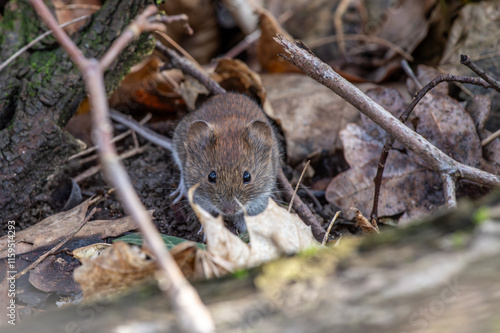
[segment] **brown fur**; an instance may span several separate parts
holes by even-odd
[[[242,204],[249,215],[257,215],[265,209],[276,182],[276,176],[279,165],[279,153],[274,131],[260,107],[247,96],[235,93],[228,93],[213,97],[194,112],[181,121],[175,131],[174,138],[174,155],[187,189],[200,182],[200,186],[195,193],[195,201],[214,215],[221,214],[231,220],[242,220],[243,211],[233,198],[235,198]],[[216,183],[209,183],[208,176],[212,170],[217,174]],[[244,184],[243,175],[246,170],[251,176],[250,183]]]

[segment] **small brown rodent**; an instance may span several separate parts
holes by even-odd
[[[186,194],[186,190],[198,183],[201,183],[195,192],[194,201],[213,215],[222,215],[226,222],[232,222],[241,232],[246,229],[243,218],[244,212],[250,215],[257,215],[266,209],[271,193],[275,186],[280,159],[278,146],[274,131],[259,105],[247,96],[236,93],[227,93],[214,96],[206,102],[196,111],[185,117],[176,128],[173,139],[173,156],[181,172],[179,188],[174,194],[178,195],[176,201]]]

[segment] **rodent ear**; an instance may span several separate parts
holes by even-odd
[[[254,145],[272,147],[272,136],[274,135],[272,129],[268,123],[263,121],[258,120],[254,120],[246,126],[248,141]]]
[[[187,139],[187,144],[194,143],[200,143],[204,145],[214,138],[215,134],[215,130],[213,125],[203,120],[199,120],[192,123],[188,130]]]

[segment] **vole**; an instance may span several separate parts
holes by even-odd
[[[194,194],[194,201],[214,216],[223,215],[225,222],[232,222],[239,231],[247,230],[243,217],[245,213],[252,216],[260,213],[266,209],[271,192],[275,186],[280,160],[278,145],[273,128],[257,103],[245,95],[237,93],[218,94],[211,98],[196,111],[185,117],[176,127],[173,138],[173,157],[181,172],[179,187],[172,195],[178,195],[174,202],[179,201],[194,184],[201,183]]]

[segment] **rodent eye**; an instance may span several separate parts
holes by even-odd
[[[217,179],[216,173],[215,171],[211,171],[208,176],[208,181],[211,183],[215,183],[216,181],[216,177]]]
[[[251,179],[251,176],[249,172],[247,171],[246,170],[243,174],[243,183],[248,184],[246,183],[250,183]]]

